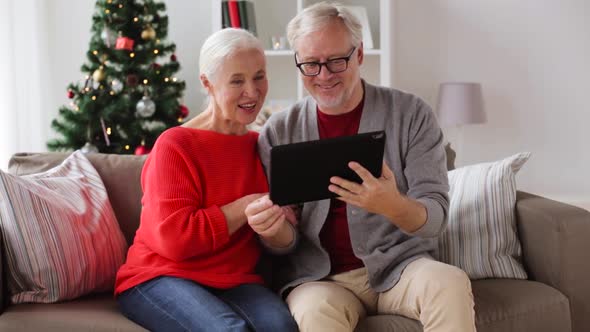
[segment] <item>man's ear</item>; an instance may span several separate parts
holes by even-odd
[[[359,47],[358,48],[357,53],[358,51],[357,57],[358,55],[358,62],[360,66],[363,62],[364,58],[364,48],[362,40],[361,43]]]

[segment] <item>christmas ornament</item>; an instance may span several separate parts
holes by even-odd
[[[114,45],[117,39],[117,36],[114,31],[109,28],[105,26],[102,31],[101,34],[101,38],[106,45],[110,48],[113,44]]]
[[[157,63],[153,63],[152,66],[153,69],[155,70],[159,70],[161,67],[161,65]]]
[[[92,77],[95,82],[99,82],[103,81],[106,76],[104,69],[105,68],[101,65],[99,68],[94,71]]]
[[[136,117],[140,117],[145,118],[152,116],[155,112],[156,111],[156,107],[155,103],[151,100],[151,98],[147,96],[143,96],[141,100],[137,103],[136,107],[136,111],[135,113]]]
[[[156,38],[156,31],[150,26],[149,26],[143,30],[141,34],[141,38],[145,40],[152,40]]]
[[[144,145],[141,145],[137,147],[134,152],[135,155],[142,155],[149,154],[151,150]]]
[[[127,77],[126,81],[128,86],[133,87],[137,86],[139,79],[137,75],[135,74],[129,74]]]
[[[177,58],[175,54],[173,54],[170,56],[170,60],[174,62],[178,61],[177,60]]]
[[[70,88],[67,92],[67,97],[70,99],[74,98],[75,94],[74,93]]]
[[[189,109],[184,105],[180,105],[178,114],[177,116],[182,118],[186,118],[189,114]]]
[[[86,142],[84,146],[80,149],[81,151],[82,152],[86,154],[91,153],[97,153],[99,152],[98,148],[89,142]]]
[[[119,93],[123,90],[124,87],[122,82],[121,81],[117,79],[113,79],[111,83],[111,89],[114,93],[118,94]]]
[[[130,51],[133,50],[134,42],[134,40],[127,37],[123,37],[121,36],[116,39],[116,43],[115,48],[119,50],[126,50]]]

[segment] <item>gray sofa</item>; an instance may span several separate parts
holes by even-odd
[[[516,210],[519,234],[523,249],[524,263],[530,280],[491,279],[472,282],[476,306],[476,322],[479,332],[540,331],[581,332],[590,330],[590,264],[586,256],[590,251],[590,212],[565,204],[522,192],[518,192]],[[145,331],[120,314],[111,293],[90,295],[68,302],[53,304],[9,304],[6,283],[7,267],[5,263],[0,265],[0,331]],[[131,243],[139,221],[141,191],[139,179],[144,157],[114,155],[90,154],[89,158],[100,174],[104,182],[121,228],[128,242]],[[17,154],[10,160],[9,171],[19,175],[34,173],[51,168],[63,160],[67,154],[51,153],[37,154]],[[393,315],[370,316],[359,323],[357,331],[423,331],[420,322]]]

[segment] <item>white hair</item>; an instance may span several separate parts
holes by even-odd
[[[260,40],[247,30],[234,28],[225,28],[214,33],[206,39],[200,50],[199,65],[199,71],[200,75],[205,75],[209,80],[214,81],[216,73],[221,67],[223,61],[238,50],[247,49],[259,49],[264,55],[264,49]]]
[[[359,47],[362,41],[362,26],[358,19],[341,3],[324,1],[313,5],[306,8],[295,16],[287,25],[287,36],[290,46],[297,52],[295,45],[297,39],[310,33],[318,31],[322,29],[334,19],[340,20],[346,26],[351,38],[352,46]]]

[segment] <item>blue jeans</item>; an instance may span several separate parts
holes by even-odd
[[[117,300],[123,314],[128,318],[147,329],[153,331],[298,331],[297,326],[286,305],[278,295],[261,285],[255,284],[246,284],[225,290],[209,288],[192,281],[179,278],[162,276],[143,283],[118,295]]]

